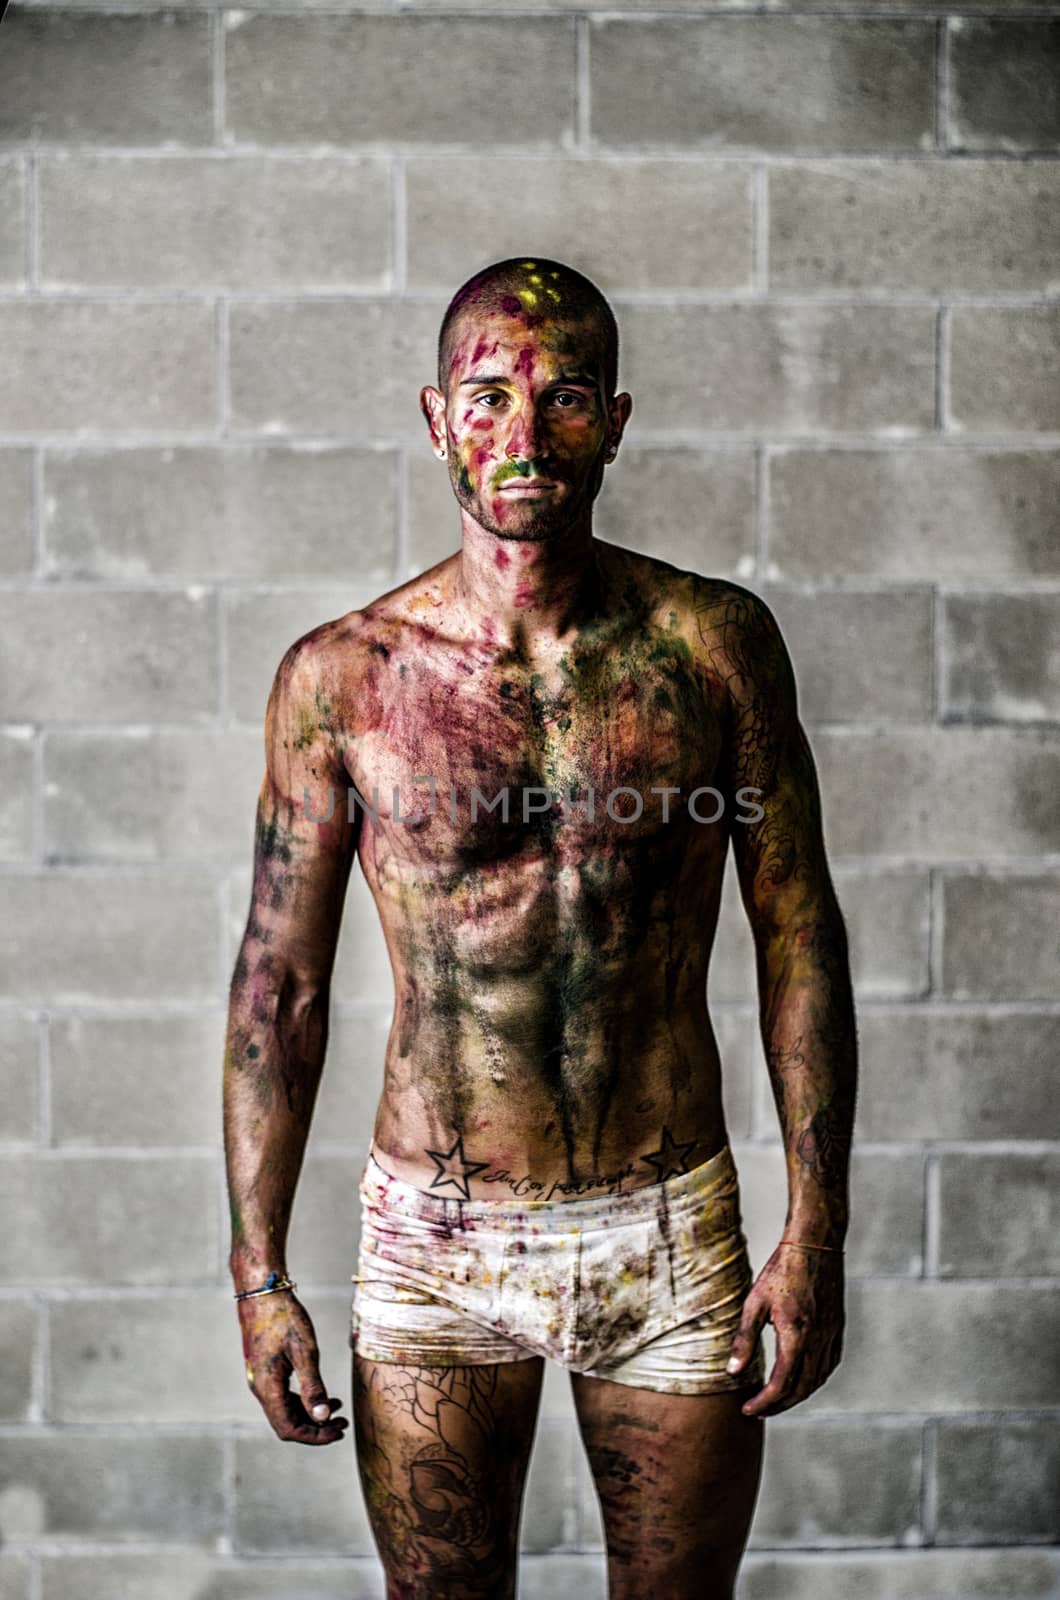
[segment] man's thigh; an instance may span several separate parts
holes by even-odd
[[[666,1600],[731,1600],[736,1575],[747,1541],[760,1481],[764,1446],[764,1421],[741,1414],[747,1388],[702,1395],[669,1394],[572,1372],[572,1389],[581,1432],[602,1509],[608,1554],[610,1600],[641,1600],[648,1594],[665,1595]]]
[[[353,1352],[354,1435],[358,1469],[370,1522],[387,1578],[387,1600],[515,1600],[522,1499],[541,1392],[544,1364],[543,1358],[482,1365],[412,1366],[369,1360]]]

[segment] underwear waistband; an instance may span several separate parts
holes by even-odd
[[[655,1217],[662,1199],[669,1210],[698,1202],[737,1187],[737,1168],[728,1142],[704,1162],[691,1170],[625,1191],[569,1198],[534,1198],[532,1194],[487,1200],[461,1198],[458,1194],[423,1190],[383,1170],[370,1149],[360,1181],[359,1194],[366,1204],[428,1221],[447,1222],[457,1218],[462,1224],[472,1219],[503,1224],[530,1217],[536,1226],[560,1230],[594,1226],[604,1223],[630,1223]]]

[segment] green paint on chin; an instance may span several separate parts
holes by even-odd
[[[253,1059],[257,1058],[260,1053],[260,1047],[252,1044],[248,1047],[247,1052],[248,1058]]]

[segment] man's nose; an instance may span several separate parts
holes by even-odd
[[[540,454],[543,442],[543,429],[536,407],[528,403],[521,407],[513,418],[505,448],[506,455],[511,459],[519,458],[529,460]]]

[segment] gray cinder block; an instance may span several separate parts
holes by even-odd
[[[955,449],[834,450],[784,449],[769,452],[770,575],[801,580],[865,577],[937,583],[962,579],[977,581],[1060,576],[1060,454],[1050,451]]]
[[[13,1452],[7,1439],[0,1460],[0,1528],[5,1541],[106,1541],[137,1540],[189,1545],[213,1543],[223,1531],[223,1442],[219,1439],[175,1435],[131,1436],[125,1433],[90,1435],[51,1432],[23,1437]]]
[[[46,571],[51,578],[95,578],[137,582],[160,578],[244,581],[387,578],[396,556],[396,453],[389,449],[311,448],[253,445],[236,447],[191,446],[163,449],[48,450],[44,462]],[[4,453],[0,451],[0,486],[4,477]]]
[[[0,343],[5,353],[0,372],[0,430],[53,433],[84,428],[89,418],[92,430],[143,429],[188,430],[211,427],[216,419],[217,395],[214,350],[214,311],[208,304],[186,301],[126,303],[101,299],[0,301]]]
[[[941,709],[947,719],[1012,722],[1060,720],[1060,603],[1055,595],[948,595],[943,596],[941,615]]]
[[[58,722],[97,721],[115,723],[158,721],[200,723],[218,713],[217,602],[213,595],[201,589],[170,593],[51,588],[0,594],[0,714],[6,718]]]
[[[606,293],[636,290],[751,288],[752,279],[752,173],[745,164],[650,161],[621,162],[598,160],[515,159],[504,162],[506,191],[519,197],[518,207],[497,209],[495,157],[411,159],[406,170],[409,283],[414,288],[451,289],[487,261],[517,254],[526,247],[528,215],[534,218],[535,249],[542,255],[561,259],[598,280]],[[457,212],[462,220],[458,231],[449,222]],[[581,260],[571,241],[582,238]]]
[[[1060,176],[1054,162],[1000,163],[990,161],[828,162],[774,167],[769,171],[769,280],[774,290],[847,289],[983,293],[995,291],[1047,292],[1054,282],[1060,246]]]
[[[592,137],[604,145],[659,144],[701,148],[744,147],[781,151],[816,148],[847,150],[917,150],[933,132],[933,46],[930,25],[922,21],[756,16],[690,19],[600,20],[591,27]]]
[[[1002,876],[991,874],[948,875],[943,878],[944,916],[942,979],[944,993],[956,999],[1053,1000],[1060,989],[1060,954],[1055,933],[1060,923],[1060,877],[1037,875]]]
[[[180,875],[106,876],[61,872],[10,877],[5,883],[5,917],[0,923],[0,996],[72,1004],[96,1001],[163,999],[208,1002],[216,997],[220,924],[214,883],[185,866]]]
[[[938,1157],[939,1218],[938,1227],[939,1274],[946,1276],[999,1277],[1060,1275],[1060,1153],[1015,1150],[1005,1154],[941,1152]],[[1043,1137],[1058,1129],[1042,1127]]]
[[[41,280],[49,288],[104,286],[250,289],[384,287],[392,269],[389,245],[391,231],[389,170],[381,159],[330,160],[322,157],[232,156],[224,160],[190,155],[151,159],[106,155],[43,159],[40,172]]]
[[[555,148],[568,144],[573,136],[575,52],[573,23],[565,18],[420,18],[412,16],[271,16],[231,10],[225,18],[225,94],[227,137],[243,144],[343,144],[355,142],[518,144]],[[467,101],[469,60],[483,83],[504,83],[503,94],[478,96],[472,113]]]
[[[173,8],[164,13],[104,14],[64,7],[49,10],[18,6],[9,8],[4,18],[3,60],[0,64],[0,143],[19,141],[139,145],[156,145],[171,141],[199,144],[210,142],[211,122],[210,17]]]
[[[1047,1014],[1017,1013],[978,1008],[865,1007],[858,1012],[862,1070],[859,1078],[857,1128],[862,1140],[928,1140],[1037,1139],[1055,1125],[1056,1018]]]
[[[0,1269],[0,1281],[21,1285],[159,1284],[198,1280],[213,1273],[217,1258],[217,1165],[215,1157],[175,1156],[116,1159],[50,1152],[9,1157],[0,1167],[0,1207],[10,1227]]]
[[[767,303],[658,307],[638,302],[621,309],[624,344],[623,385],[633,394],[641,425],[655,430],[686,429],[761,432],[809,432],[825,429],[874,432],[929,429],[933,425],[935,385],[931,310],[922,306],[872,304],[859,306]]]
[[[953,307],[949,408],[953,430],[1046,433],[1060,431],[1060,386],[1055,379],[1060,361],[1060,309],[1048,305],[1025,307]]]
[[[978,17],[959,16],[947,19],[951,113],[948,134],[951,148],[1013,153],[1028,150],[1060,148],[1060,100],[1055,89],[1060,70],[1060,22],[1054,18]]]
[[[1055,1543],[1060,1526],[1060,1436],[1051,1416],[1035,1418],[943,1419],[938,1424],[936,1451],[937,1539],[940,1544],[980,1544]]]

